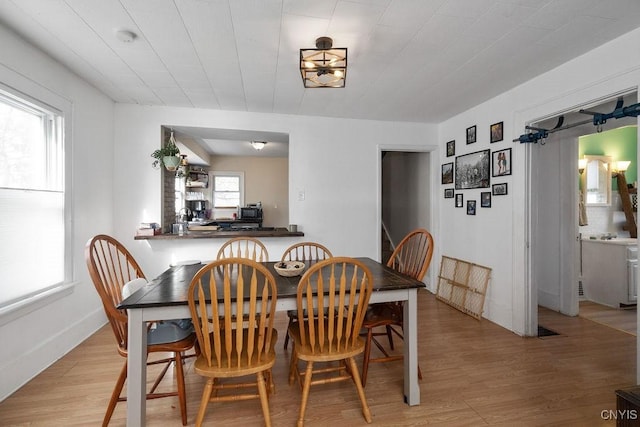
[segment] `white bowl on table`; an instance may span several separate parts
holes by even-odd
[[[305,263],[298,261],[281,261],[283,262],[278,262],[274,264],[274,268],[279,275],[286,277],[292,277],[296,276],[301,275],[305,268]]]

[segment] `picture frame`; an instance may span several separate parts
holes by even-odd
[[[508,147],[507,149],[497,150],[492,152],[492,177],[511,175],[512,171],[511,164],[511,155],[512,149]]]
[[[463,195],[462,193],[459,193],[455,194],[455,207],[458,208],[462,208],[463,206]]]
[[[500,183],[496,184],[492,184],[492,195],[495,196],[500,196],[507,195],[508,193],[508,188],[507,183]]]
[[[480,197],[481,205],[480,203],[481,208],[490,208],[491,206],[491,192],[487,191],[488,192],[481,192],[481,199]]]
[[[497,122],[499,123],[495,123],[490,126],[490,143],[493,143],[498,142],[503,140],[503,122]]]
[[[455,155],[455,140],[453,140],[446,143],[446,157],[451,157]]]
[[[476,215],[476,200],[470,200],[468,201],[467,202],[467,215]]]
[[[441,183],[444,184],[450,184],[454,183],[454,173],[453,169],[454,165],[452,161],[451,163],[447,163],[442,165],[441,168]]]
[[[446,188],[448,189],[444,189],[444,198],[446,199],[450,198],[454,198],[454,189],[450,188]]]
[[[467,144],[471,144],[476,142],[476,124],[472,126],[467,128],[466,131],[466,142]]]
[[[490,150],[487,149],[455,157],[455,190],[479,188],[488,188],[490,185]]]

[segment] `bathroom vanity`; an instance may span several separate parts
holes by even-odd
[[[636,281],[637,271],[637,238],[615,238],[608,240],[582,239],[582,281],[584,296],[587,300],[612,307],[619,308],[637,304],[637,285]]]

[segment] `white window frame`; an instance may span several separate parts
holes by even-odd
[[[71,159],[72,149],[71,138],[72,106],[71,102],[48,90],[42,86],[18,74],[5,70],[2,76],[4,81],[0,83],[0,89],[6,97],[16,99],[22,103],[53,114],[60,123],[56,128],[57,136],[57,143],[62,144],[62,163],[64,202],[64,277],[63,281],[53,285],[43,286],[40,290],[32,292],[14,300],[0,308],[0,326],[8,323],[40,308],[48,305],[54,301],[72,293],[75,285],[73,274],[73,234],[72,230],[73,218],[71,206],[72,206],[72,164]]]
[[[215,220],[217,214],[221,214],[224,216],[230,216],[234,212],[236,212],[238,207],[234,207],[222,208],[214,206],[215,200],[215,177],[222,176],[239,177],[240,206],[244,206],[245,189],[244,186],[244,171],[210,171],[211,195],[211,202],[212,216]]]

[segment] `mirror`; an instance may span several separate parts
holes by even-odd
[[[585,203],[589,206],[607,206],[611,205],[611,180],[612,160],[610,156],[595,156],[585,155],[586,165],[582,175],[583,179],[582,186]]]

